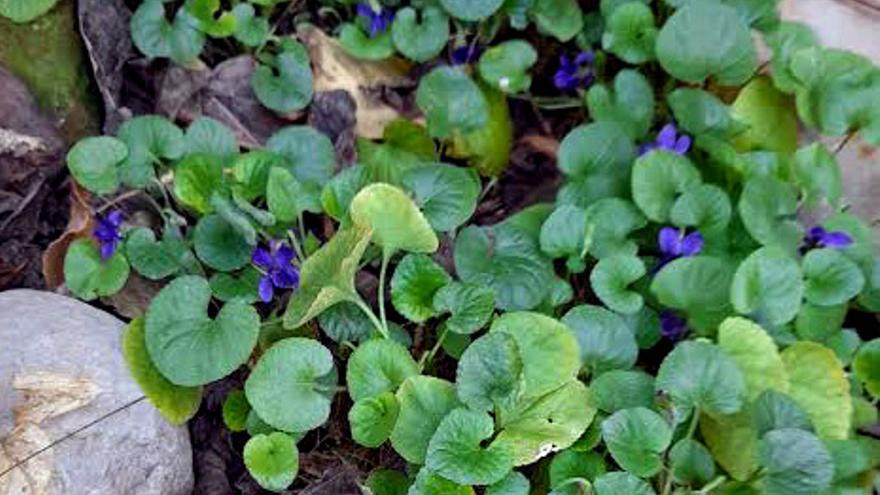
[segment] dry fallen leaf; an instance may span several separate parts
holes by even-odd
[[[336,40],[314,27],[304,27],[299,34],[310,53],[314,74],[314,88],[316,92],[339,90],[345,90],[355,99],[357,121],[355,132],[358,136],[373,139],[380,139],[386,124],[402,116],[399,112],[374,96],[383,87],[402,87],[410,85],[407,75],[410,65],[400,58],[392,58],[384,61],[374,62],[359,60],[348,55]]]
[[[75,378],[51,372],[41,371],[13,377],[13,388],[22,392],[25,397],[24,403],[15,410],[16,424],[32,423],[38,424],[46,420],[80,408],[88,404],[97,397],[101,390],[93,381],[83,378]]]
[[[0,477],[0,494],[7,495],[42,495],[47,493],[54,466],[54,452],[51,448],[12,469],[15,464],[22,461],[34,452],[49,445],[51,441],[46,432],[36,425],[29,423],[25,423],[16,427],[6,439],[0,440],[0,473],[6,473]]]
[[[64,233],[47,247],[42,256],[42,267],[43,275],[47,288],[54,289],[60,286],[64,281],[63,267],[65,255],[70,244],[76,239],[87,235],[94,228],[94,222],[88,202],[89,193],[75,183],[75,181],[70,181],[70,218]]]

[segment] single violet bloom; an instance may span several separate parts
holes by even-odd
[[[842,231],[828,231],[819,225],[810,229],[804,237],[805,250],[816,248],[820,248],[843,249],[851,246],[854,242],[853,238],[848,234]]]
[[[483,47],[475,43],[469,43],[455,48],[452,52],[450,58],[452,65],[462,65],[469,64],[477,60],[481,55],[483,51]]]
[[[252,254],[252,263],[264,272],[259,282],[258,291],[260,298],[263,302],[270,302],[273,298],[275,289],[296,289],[299,285],[300,278],[298,268],[291,264],[295,256],[292,249],[281,241],[271,240],[268,249],[257,247]]]
[[[394,18],[394,11],[380,7],[377,12],[371,5],[364,3],[357,4],[356,11],[358,15],[365,18],[369,23],[369,36],[372,38],[386,31],[390,26]]]
[[[97,225],[94,229],[92,235],[99,242],[101,261],[108,261],[115,253],[122,238],[120,230],[123,220],[122,212],[118,210],[114,210],[105,216],[97,218]]]
[[[592,68],[592,64],[595,58],[592,52],[586,51],[578,54],[573,60],[567,55],[560,56],[560,65],[554,77],[554,83],[557,89],[568,92],[587,87],[591,85],[594,79]]]
[[[690,137],[684,134],[679,134],[677,129],[674,123],[667,123],[659,132],[654,143],[647,143],[640,146],[639,152],[640,156],[657,149],[672,152],[681,155],[686,154],[690,149],[692,142]]]
[[[661,255],[659,268],[672,261],[678,258],[685,257],[696,256],[702,251],[704,240],[702,235],[697,231],[685,235],[684,231],[673,227],[665,227],[660,230],[658,237],[658,245]]]
[[[663,337],[673,342],[677,342],[683,339],[689,331],[686,320],[682,318],[670,311],[667,310],[660,313],[660,332]]]

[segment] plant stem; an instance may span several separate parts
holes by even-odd
[[[352,302],[369,318],[371,322],[380,333],[386,340],[389,336],[387,331],[382,324],[375,314],[360,297],[355,296],[348,300]]]
[[[833,153],[835,157],[846,147],[855,135],[857,131],[852,131],[845,136],[845,137],[839,144]]]
[[[422,356],[419,362],[419,368],[423,369],[426,362],[433,361],[434,357],[439,350],[447,335],[448,331],[448,326],[444,326],[443,330],[433,348]]]
[[[694,408],[689,426],[686,434],[685,439],[691,439],[695,433],[698,425],[700,414],[700,408]],[[673,481],[673,475],[672,475],[671,467],[667,469],[664,487],[661,495],[667,495],[671,492]]]
[[[295,251],[298,259],[300,260],[300,267],[305,260],[304,253],[300,244],[296,236],[293,232],[288,231],[288,236]]]
[[[713,490],[721,485],[728,479],[724,476],[720,476],[705,486],[696,493],[703,495],[710,493]]]
[[[389,252],[383,249],[383,256],[380,269],[379,282],[378,302],[382,327],[384,328],[384,335],[387,337],[389,333],[388,329],[385,306],[385,282],[388,265],[391,257]]]

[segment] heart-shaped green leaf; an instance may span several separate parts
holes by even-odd
[[[707,236],[716,235],[722,233],[730,222],[732,211],[730,199],[724,190],[714,185],[708,184],[702,184],[684,192],[675,202],[670,212],[670,219],[673,224],[681,228],[692,227]]]
[[[118,166],[127,158],[128,149],[124,142],[112,137],[103,136],[85,138],[76,143],[67,154],[67,165],[76,182],[90,191],[99,194],[108,194],[114,192],[119,186]]]
[[[397,311],[411,321],[418,323],[423,322],[437,314],[433,306],[433,302],[436,292],[441,288],[451,282],[452,278],[446,271],[428,256],[422,255],[409,254],[402,259],[398,265],[391,280],[391,293],[393,305]]]
[[[736,120],[747,126],[746,130],[736,138],[737,148],[741,150],[761,149],[788,154],[794,153],[797,148],[798,136],[798,123],[796,113],[789,96],[777,90],[767,76],[755,78],[743,87],[730,108]]]
[[[713,330],[727,316],[733,313],[730,301],[730,288],[734,275],[734,267],[721,258],[705,256],[679,258],[663,267],[655,277],[651,285],[651,291],[665,307],[682,310],[688,313],[688,323],[693,328],[706,331]]]
[[[246,431],[247,427],[247,421],[251,411],[250,405],[247,401],[246,395],[242,389],[234,389],[228,393],[223,402],[222,409],[222,413],[224,424],[231,432],[239,432]]]
[[[465,408],[458,408],[448,413],[438,426],[429,444],[426,459],[426,467],[444,478],[463,485],[487,485],[500,481],[513,469],[513,460],[512,453],[505,444],[495,442],[483,449],[481,442],[490,440],[494,432],[494,423],[489,415],[484,412],[471,411]]]
[[[264,65],[258,65],[254,71],[251,82],[255,96],[264,105],[274,111],[284,113],[294,112],[305,108],[311,101],[313,94],[313,76],[308,56],[304,48],[297,44],[302,50],[292,52],[286,51],[278,55],[274,62],[274,68]]]
[[[255,303],[258,299],[258,285],[262,274],[254,268],[245,268],[238,277],[228,273],[220,272],[216,273],[210,278],[209,282],[213,294],[215,298],[225,302],[238,298],[250,303]]]
[[[638,251],[638,247],[634,241],[628,239],[631,233],[642,228],[647,224],[647,220],[638,208],[629,201],[618,198],[605,198],[594,203],[586,210],[587,220],[587,231],[589,235],[588,251],[598,259],[617,254],[635,255]]]
[[[756,251],[743,261],[737,270],[731,286],[731,301],[738,312],[760,322],[775,326],[790,322],[800,310],[804,289],[801,270],[796,261],[778,247],[765,247]]]
[[[482,227],[470,226],[461,231],[456,239],[454,257],[456,272],[463,282],[489,286],[496,292],[496,304],[498,308],[510,310],[535,308],[548,297],[551,282],[555,277],[551,260],[542,254],[538,245],[538,235],[533,236],[515,224],[516,216],[492,227]]]
[[[584,24],[583,18],[584,16],[577,0],[534,0],[529,11],[530,15],[534,20],[539,30],[549,34],[563,42],[567,42],[581,32]]]
[[[629,329],[623,319],[618,315],[598,306],[583,305],[570,309],[561,320],[569,327],[576,337],[579,345],[581,362],[597,375],[612,369],[628,369],[634,365],[638,354],[638,347],[633,334]]]
[[[365,398],[358,401],[353,405],[348,415],[351,429],[352,439],[359,444],[369,448],[378,448],[389,438],[396,423],[400,408],[395,395],[391,392],[385,392],[374,397]]]
[[[437,163],[420,166],[409,170],[403,173],[401,183],[404,188],[413,194],[415,201],[432,227],[436,230],[442,232],[452,231],[470,219],[476,208],[481,185],[475,170]]]
[[[363,484],[371,491],[373,495],[406,495],[412,482],[407,476],[398,471],[387,469],[379,469],[372,472]]]
[[[676,78],[686,82],[697,83],[713,76],[720,85],[730,86],[741,84],[749,79],[757,67],[757,54],[752,42],[748,26],[738,15],[734,9],[718,2],[691,2],[679,9],[666,21],[657,38],[656,47],[657,57],[663,69]]]
[[[359,263],[369,243],[369,232],[358,228],[348,228],[340,231],[317,251],[305,260],[300,269],[300,288],[293,293],[283,318],[285,328],[297,328],[314,318],[330,307],[343,301],[360,301],[354,286],[354,278],[359,268]]]
[[[305,432],[318,427],[327,421],[337,382],[337,376],[332,355],[328,349],[315,340],[303,338],[288,338],[275,343],[259,360],[244,385],[247,397],[255,412],[268,424],[283,431],[296,432]]]
[[[276,432],[268,434],[260,434],[250,438],[245,445],[243,453],[244,461],[249,473],[264,489],[277,492],[285,491],[295,480],[299,467],[299,453],[294,438],[285,433]]]
[[[106,261],[102,260],[98,247],[90,239],[80,239],[73,242],[68,249],[64,259],[64,274],[65,282],[69,290],[79,298],[88,301],[101,297],[114,294],[122,289],[129,277],[130,269],[128,262],[122,252],[118,251]]]
[[[509,40],[491,48],[482,55],[478,64],[478,69],[481,77],[489,85],[505,93],[513,94],[528,91],[531,85],[532,78],[527,71],[538,61],[538,55],[534,48],[527,42],[522,40]]]
[[[813,143],[798,150],[793,163],[795,177],[803,192],[807,203],[813,206],[817,206],[821,200],[825,199],[833,207],[838,206],[842,193],[842,172],[835,157],[820,143]]]
[[[186,154],[210,154],[219,158],[223,164],[228,164],[239,151],[238,139],[232,131],[222,123],[209,117],[199,117],[189,125],[185,133]]]
[[[853,361],[853,369],[855,374],[865,385],[868,391],[875,397],[880,396],[880,339],[874,339],[862,346],[858,351]]]
[[[795,428],[813,432],[813,426],[807,413],[790,397],[782,393],[769,389],[759,395],[752,404],[752,421],[758,438],[771,431],[786,428]]]
[[[272,167],[269,172],[266,188],[266,198],[268,207],[278,220],[282,222],[292,222],[305,212],[320,213],[320,206],[314,201],[318,193],[317,189],[300,183],[288,170],[280,167]]]
[[[139,116],[125,122],[119,129],[117,135],[128,147],[129,153],[119,170],[121,182],[131,187],[143,187],[155,178],[154,164],[160,159],[175,160],[181,157],[186,151],[186,144],[183,132],[166,118],[156,115]]]
[[[635,148],[630,137],[625,130],[614,122],[601,121],[590,124],[579,126],[567,134],[561,143],[558,154],[558,167],[571,180],[560,190],[558,202],[573,204],[586,208],[596,201],[602,198],[627,195],[627,182],[632,161],[635,156]]]
[[[555,319],[537,313],[523,312],[511,312],[501,316],[493,322],[490,332],[504,333],[513,337],[523,362],[524,386],[523,397],[531,399],[541,397],[564,385],[575,377],[580,368],[579,344],[569,327]]]
[[[486,495],[529,495],[531,486],[528,479],[521,473],[517,471],[511,471],[507,476],[500,481],[487,487],[486,490]]]
[[[626,131],[631,139],[639,139],[645,136],[650,129],[654,117],[655,101],[652,87],[648,81],[640,72],[629,69],[624,69],[617,73],[614,79],[613,88],[607,88],[603,85],[598,84],[591,86],[586,99],[590,114],[595,121],[610,121],[615,123]]]
[[[610,472],[597,478],[593,484],[596,495],[656,495],[656,493],[650,485],[645,481],[627,472]]]
[[[577,206],[568,204],[559,204],[554,210],[542,226],[540,234],[540,245],[543,252],[553,258],[569,258],[567,265],[576,273],[582,272],[586,267],[582,259],[586,255],[588,234],[586,210]]]
[[[522,390],[523,363],[515,341],[511,336],[501,333],[490,333],[476,340],[464,351],[459,362],[456,375],[456,387],[460,400],[473,410],[492,411],[499,405],[512,405]]]
[[[474,489],[469,486],[457,484],[435,474],[430,470],[426,468],[422,468],[418,473],[415,480],[406,495],[475,495]]]
[[[202,392],[199,387],[184,387],[176,385],[165,378],[154,365],[150,358],[146,345],[144,323],[143,319],[138,318],[132,321],[127,327],[122,339],[122,351],[129,373],[150,401],[162,415],[166,419],[173,424],[182,424],[195,415],[201,402]]]
[[[321,205],[324,212],[342,223],[350,223],[349,214],[349,208],[351,201],[360,190],[372,181],[368,169],[364,166],[357,165],[345,169],[330,180],[321,192]]]
[[[623,409],[639,407],[650,409],[654,409],[654,378],[650,375],[640,371],[618,370],[611,370],[598,376],[590,383],[591,399],[598,409],[610,414]]]
[[[440,0],[440,4],[454,17],[466,21],[478,21],[487,18],[498,10],[503,3],[503,0]]]
[[[739,131],[741,127],[731,116],[729,108],[715,95],[701,89],[689,88],[680,88],[671,92],[667,97],[667,101],[678,125],[685,131],[695,136],[707,135],[724,139]]]
[[[795,219],[798,205],[797,188],[792,184],[771,177],[757,177],[748,181],[745,185],[738,204],[738,209],[744,225],[749,234],[758,242],[764,245],[773,245],[778,246],[790,252],[794,252],[799,245],[803,237],[802,229]]]
[[[734,360],[715,345],[704,342],[687,341],[678,345],[663,361],[656,378],[656,391],[669,394],[681,418],[686,418],[691,409],[696,408],[707,413],[719,415],[734,414],[742,407],[747,385],[742,373]]]
[[[705,414],[700,415],[700,431],[705,443],[712,453],[715,459],[733,479],[741,481],[749,480],[758,468],[757,462],[758,436],[750,413],[747,408],[736,414],[728,416],[712,416]]]
[[[204,34],[196,28],[197,20],[184,9],[180,9],[171,23],[167,20],[162,0],[147,0],[143,1],[131,17],[130,26],[132,40],[137,48],[148,57],[153,58],[171,57],[175,62],[185,65],[192,63],[200,54],[205,42]]]
[[[231,11],[236,19],[236,28],[234,34],[234,38],[246,46],[254,48],[261,46],[266,42],[270,34],[271,27],[268,18],[257,16],[254,7],[249,3],[244,3],[235,6]]]
[[[787,372],[780,356],[776,345],[764,329],[749,320],[742,318],[729,318],[720,325],[718,332],[718,346],[736,362],[745,379],[747,399],[754,400],[764,391],[770,389],[787,393],[789,386]]]
[[[195,251],[200,260],[212,268],[223,271],[232,271],[243,267],[249,263],[253,247],[249,243],[232,225],[219,215],[211,214],[201,219],[196,226],[194,234]]]
[[[233,34],[237,27],[237,19],[231,12],[222,10],[220,0],[185,0],[184,9],[195,18],[198,29],[212,37],[219,38],[227,37]]]
[[[804,495],[820,493],[830,487],[834,473],[834,465],[831,455],[821,441],[809,432],[797,429],[782,429],[768,432],[760,441],[759,461],[764,470],[764,475],[759,482],[762,491],[769,495]]]
[[[459,69],[446,66],[441,66],[433,70],[421,79],[416,96],[416,104],[426,114],[429,132],[435,138],[450,138],[456,131],[465,134],[480,129],[489,123],[489,108],[485,97],[476,84],[463,72]]]
[[[419,464],[425,463],[429,443],[439,425],[449,412],[461,406],[453,385],[447,381],[432,377],[415,375],[405,380],[397,391],[396,396],[400,405],[400,412],[391,437],[392,447],[408,462]]]
[[[504,93],[480,83],[479,87],[488,105],[488,122],[484,125],[475,130],[461,134],[455,134],[452,149],[448,150],[451,156],[467,159],[469,164],[476,168],[483,177],[497,177],[507,168],[513,145],[513,124],[507,99]]]
[[[640,294],[630,289],[629,286],[639,280],[648,272],[641,259],[635,256],[623,255],[616,255],[602,258],[594,268],[590,275],[590,281],[594,291],[599,299],[611,309],[623,314],[632,314],[638,312],[645,302]]]
[[[162,374],[172,382],[179,385],[190,386],[202,385],[224,377],[246,362],[256,344],[259,328],[259,317],[254,308],[238,299],[226,304],[212,321],[206,314],[211,298],[210,286],[205,279],[195,276],[185,276],[176,279],[164,287],[152,300],[146,314],[145,322],[147,347],[153,361]]]
[[[862,290],[865,284],[865,278],[859,267],[842,253],[834,249],[819,249],[809,251],[803,260],[803,270],[805,279],[804,290],[804,295],[808,301],[816,305],[829,306],[846,303],[858,295]]]
[[[174,274],[182,267],[183,258],[188,252],[182,239],[173,235],[166,233],[162,240],[157,242],[153,231],[146,228],[137,228],[128,233],[125,244],[126,253],[133,268],[140,274],[152,280],[159,280]]]
[[[453,282],[441,288],[434,294],[433,307],[437,313],[452,313],[445,323],[450,332],[465,335],[472,334],[480,330],[489,322],[495,307],[495,292],[490,288],[482,285]]]
[[[449,18],[443,11],[435,7],[429,6],[420,12],[410,7],[402,8],[395,13],[394,21],[391,27],[391,35],[395,48],[406,57],[417,62],[427,62],[440,54],[447,44],[449,37]]]
[[[318,317],[320,327],[329,338],[338,343],[363,341],[370,337],[375,328],[367,315],[355,303],[346,301],[335,305],[322,312]]]
[[[803,341],[788,347],[781,355],[789,376],[790,387],[789,395],[810,417],[819,437],[825,439],[844,439],[848,437],[852,419],[853,406],[848,382],[842,366],[833,351],[819,344]]]
[[[40,17],[50,11],[58,2],[58,0],[0,0],[0,15],[9,19],[17,23],[27,23]]]
[[[615,9],[607,20],[606,30],[602,38],[602,44],[604,49],[614,54],[626,62],[633,64],[640,64],[654,59],[655,42],[658,33],[653,13],[650,7],[640,2],[627,2]]]
[[[562,487],[569,486],[572,479],[592,481],[607,471],[604,459],[595,452],[586,452],[574,449],[569,449],[555,454],[549,467],[550,486],[564,493],[568,492]]]
[[[632,176],[632,195],[635,203],[649,219],[659,223],[667,222],[671,210],[679,196],[699,185],[702,181],[700,173],[689,159],[680,155],[665,151],[653,151],[637,159],[633,167]]]
[[[676,443],[669,452],[669,457],[672,475],[677,483],[695,486],[704,485],[710,482],[715,476],[715,464],[711,454],[706,447],[693,439],[685,438]]]
[[[224,175],[222,163],[217,156],[205,154],[190,154],[175,167],[174,187],[175,195],[180,202],[202,214],[212,211],[211,198],[223,185]]]
[[[274,152],[284,157],[288,163],[288,169],[300,183],[314,183],[320,186],[325,185],[334,174],[336,167],[336,160],[333,145],[328,137],[311,127],[305,126],[290,126],[280,130],[270,137],[266,144],[266,149]]]
[[[372,231],[373,241],[384,249],[388,254],[401,250],[417,253],[432,253],[439,248],[439,240],[428,222],[412,200],[400,189],[385,183],[376,183],[363,188],[353,199],[350,206],[350,215],[355,224]]]
[[[509,445],[514,454],[515,465],[520,466],[530,464],[553,452],[568,448],[586,432],[597,412],[590,402],[589,392],[585,385],[579,381],[573,379],[562,386],[540,397],[533,399],[523,399],[512,409],[501,411],[499,424],[502,429],[496,441]],[[529,356],[523,352],[523,361],[528,373]]]
[[[340,45],[348,54],[357,59],[372,61],[378,61],[391,57],[394,53],[395,48],[393,42],[390,30],[380,33],[373,37],[369,37],[357,24],[347,23],[342,26],[339,36]]]
[[[232,174],[235,179],[235,191],[246,200],[254,200],[264,196],[267,190],[267,183],[270,170],[275,167],[284,168],[288,166],[284,158],[278,154],[263,150],[257,150],[239,155],[233,163]]]
[[[602,422],[602,437],[611,455],[618,464],[632,474],[644,478],[649,478],[659,472],[662,466],[662,456],[672,441],[672,429],[660,415],[648,409],[642,408],[633,408],[618,411]]]
[[[394,392],[408,377],[419,375],[419,367],[405,347],[398,343],[388,339],[366,341],[358,347],[349,359],[346,378],[349,393],[355,402],[380,395],[385,392]]]

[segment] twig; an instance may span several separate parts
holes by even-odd
[[[142,396],[134,400],[117,408],[86,424],[68,433],[44,447],[30,454],[23,459],[17,462],[2,472],[0,472],[0,478],[28,462],[32,459],[43,453],[64,441],[131,407],[144,400],[146,396]]]
[[[0,233],[2,233],[15,218],[19,216],[35,197],[46,180],[45,177],[35,184],[24,199],[20,202],[18,206],[4,221],[0,227]]]

